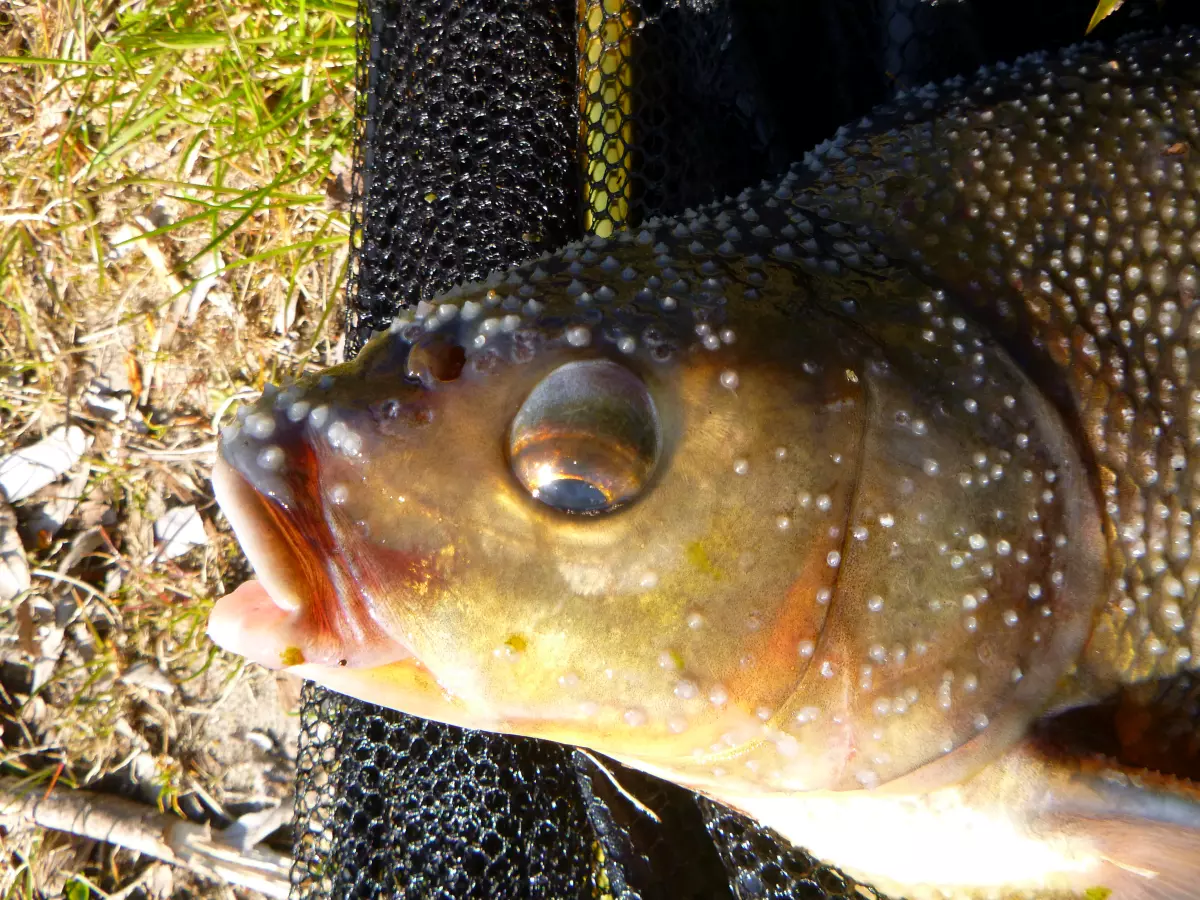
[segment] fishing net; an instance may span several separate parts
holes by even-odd
[[[739,4],[722,0],[361,0],[359,13],[358,128],[347,345],[351,353],[397,312],[456,283],[539,254],[588,232],[598,234],[724,196],[779,171],[807,149],[896,92],[1033,49],[1077,41],[1095,0],[1043,4],[1025,0],[758,0]],[[303,704],[292,897],[297,898],[704,898],[824,898],[856,895],[853,883],[736,814],[662,782],[557,745],[452,729],[307,686]],[[1176,8],[1130,2],[1120,21],[1149,25]]]

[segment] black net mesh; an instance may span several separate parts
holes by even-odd
[[[606,237],[614,229],[662,211],[679,211],[737,190],[790,161],[781,151],[772,156],[772,126],[762,104],[739,24],[727,6],[718,3],[635,4],[618,0],[580,0],[578,21],[579,149],[582,156],[582,229]],[[705,148],[724,148],[715,154]]]
[[[302,714],[303,735],[298,760],[296,863],[293,872],[294,895],[306,897],[587,897],[591,882],[591,839],[569,752],[537,742],[451,728],[370,706],[309,685]]]
[[[560,246],[578,233],[579,176],[576,170],[575,11],[569,4],[549,2],[364,0],[360,8],[359,70],[360,142],[357,191],[348,344],[353,351],[372,330],[387,325],[399,306],[426,299],[463,278],[480,278],[491,270]]]
[[[772,833],[755,825],[747,819],[718,804],[702,799],[700,805],[711,837],[720,854],[736,897],[769,900],[820,900],[824,898],[855,898],[866,900],[872,895],[860,891],[854,882],[832,868],[816,861],[805,852],[775,838]]]
[[[980,64],[1078,40],[1095,0],[805,0],[628,0],[360,0],[359,137],[347,344],[351,353],[398,311],[454,284],[550,250],[588,231],[600,233],[732,193],[781,169],[809,148],[896,91],[972,70]],[[468,732],[415,719],[308,686],[299,761],[293,898],[507,898],[821,898],[855,895],[855,885],[744,818],[677,788],[552,744]],[[1152,24],[1188,5],[1133,1],[1101,33]]]

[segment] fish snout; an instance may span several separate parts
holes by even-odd
[[[220,646],[274,669],[310,663],[342,667],[368,667],[409,656],[408,651],[390,636],[373,613],[370,586],[351,570],[341,549],[350,540],[366,541],[366,535],[345,521],[346,474],[330,456],[331,450],[345,457],[361,453],[361,437],[331,415],[329,406],[301,399],[298,391],[270,390],[222,433],[220,454],[213,473],[214,493],[258,577],[218,601],[209,620],[209,634]],[[322,440],[314,439],[313,429],[322,429]],[[332,481],[326,476],[331,468],[337,475]]]

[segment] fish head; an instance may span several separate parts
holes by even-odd
[[[1040,710],[1085,638],[1098,569],[1089,541],[1055,543],[1060,531],[1096,527],[1077,459],[1055,414],[1005,355],[975,332],[953,334],[971,353],[923,350],[920,317],[890,295],[930,292],[895,273],[888,279],[837,278],[758,256],[676,262],[665,252],[631,243],[586,267],[568,253],[456,291],[372,340],[354,361],[267,394],[224,434],[214,481],[220,503],[260,577],[216,604],[209,633],[226,648],[376,703],[463,726],[535,736],[590,747],[700,790],[856,788],[894,780],[964,747],[1007,746]],[[691,289],[676,297],[659,274],[670,262]],[[987,392],[968,378],[986,355]]]

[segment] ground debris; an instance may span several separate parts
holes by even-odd
[[[76,425],[57,427],[43,440],[11,453],[0,460],[0,495],[11,503],[19,502],[57,480],[75,467],[92,443],[92,438]]]
[[[327,208],[323,187],[332,171],[349,171],[354,117],[353,15],[335,8],[296,7],[275,2],[66,6],[14,0],[0,11],[0,57],[36,56],[44,65],[0,65],[0,442],[0,510],[0,752],[0,771],[17,772],[53,795],[66,786],[114,788],[220,829],[245,812],[288,808],[299,727],[295,681],[246,665],[214,649],[203,633],[210,604],[250,574],[227,524],[214,507],[210,479],[217,432],[241,401],[273,382],[328,365],[337,355],[340,303],[348,265],[349,216],[344,206]],[[112,898],[174,895],[234,898],[234,890],[84,838],[28,829],[19,839],[0,830],[0,896],[74,897],[94,883]],[[66,438],[66,464],[30,465],[24,456],[54,435]],[[220,47],[179,49],[158,39],[180,31],[221,33]],[[156,523],[165,514],[183,517],[187,551],[177,556]]]
[[[186,554],[196,547],[207,545],[208,541],[203,522],[195,506],[188,505],[171,508],[155,521],[153,527],[155,538],[159,543],[158,554],[167,559],[172,559]]]
[[[18,533],[16,516],[8,504],[0,499],[0,604],[5,604],[15,599],[29,589],[31,585],[30,573],[25,551]]]
[[[0,776],[0,824],[11,830],[33,825],[69,833],[95,841],[104,841],[190,870],[212,880],[252,888],[268,897],[284,899],[288,897],[290,860],[278,852],[256,847],[240,848],[221,833],[123,798],[85,791],[59,790],[42,792],[39,786],[25,784],[16,778]]]
[[[32,497],[39,502],[28,510],[22,529],[31,545],[46,547],[66,524],[85,494],[91,476],[87,468],[81,468],[64,484],[54,484],[43,489]]]
[[[175,685],[163,671],[148,661],[141,661],[129,667],[119,678],[125,683],[148,689],[169,696],[175,693]]]

